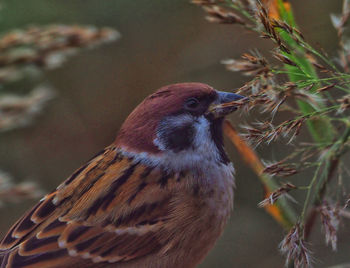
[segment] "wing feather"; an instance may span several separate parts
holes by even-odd
[[[174,174],[166,174],[159,169],[146,166],[130,158],[124,157],[117,148],[110,146],[103,151],[81,168],[76,171],[53,192],[49,194],[19,220],[10,230],[0,244],[0,255],[5,256],[1,267],[56,267],[62,267],[63,262],[72,259],[89,259],[94,262],[122,262],[132,260],[160,250],[165,247],[167,242],[159,236],[159,231],[170,217],[172,192],[165,186],[172,181],[177,181],[178,177]]]

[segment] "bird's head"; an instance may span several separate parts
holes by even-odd
[[[205,84],[199,83],[180,83],[163,87],[158,90],[149,96],[140,104],[135,109],[128,117],[122,126],[115,142],[117,146],[128,152],[133,153],[147,155],[153,157],[162,157],[166,156],[174,160],[177,157],[188,163],[192,162],[203,157],[210,157],[215,159],[215,161],[228,162],[228,159],[223,148],[222,125],[223,120],[226,115],[237,109],[234,105],[225,106],[225,104],[242,99],[244,97],[237,94],[218,91]]]

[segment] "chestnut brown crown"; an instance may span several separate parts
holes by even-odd
[[[206,114],[211,104],[227,102],[243,98],[236,94],[217,91],[208,85],[201,83],[179,83],[162,87],[154,93],[149,96],[141,102],[127,118],[121,128],[115,141],[116,145],[128,151],[137,153],[144,152],[155,154],[162,153],[158,146],[154,142],[157,137],[157,132],[162,121],[166,118],[177,116],[186,115],[197,118]],[[180,132],[176,133],[177,137],[189,131],[189,128],[182,127]]]

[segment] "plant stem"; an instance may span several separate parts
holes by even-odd
[[[317,180],[318,174],[320,170],[322,161],[321,163],[319,163],[314,175],[308,187],[308,189],[306,197],[303,208],[300,218],[300,221],[303,222],[304,222],[305,217],[307,209],[308,209],[310,203],[311,195],[313,187],[315,184]]]

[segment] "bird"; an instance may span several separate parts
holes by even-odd
[[[113,143],[104,149],[76,171],[54,190],[45,196],[13,225],[0,243],[0,268],[112,267],[117,268],[156,268],[195,267],[202,262],[221,234],[232,210],[235,184],[234,168],[225,151],[223,140],[223,123],[225,116],[237,109],[236,101],[243,100],[243,96],[230,92],[219,91],[206,84],[193,82],[188,82],[164,86],[147,97],[131,112],[122,125]]]

